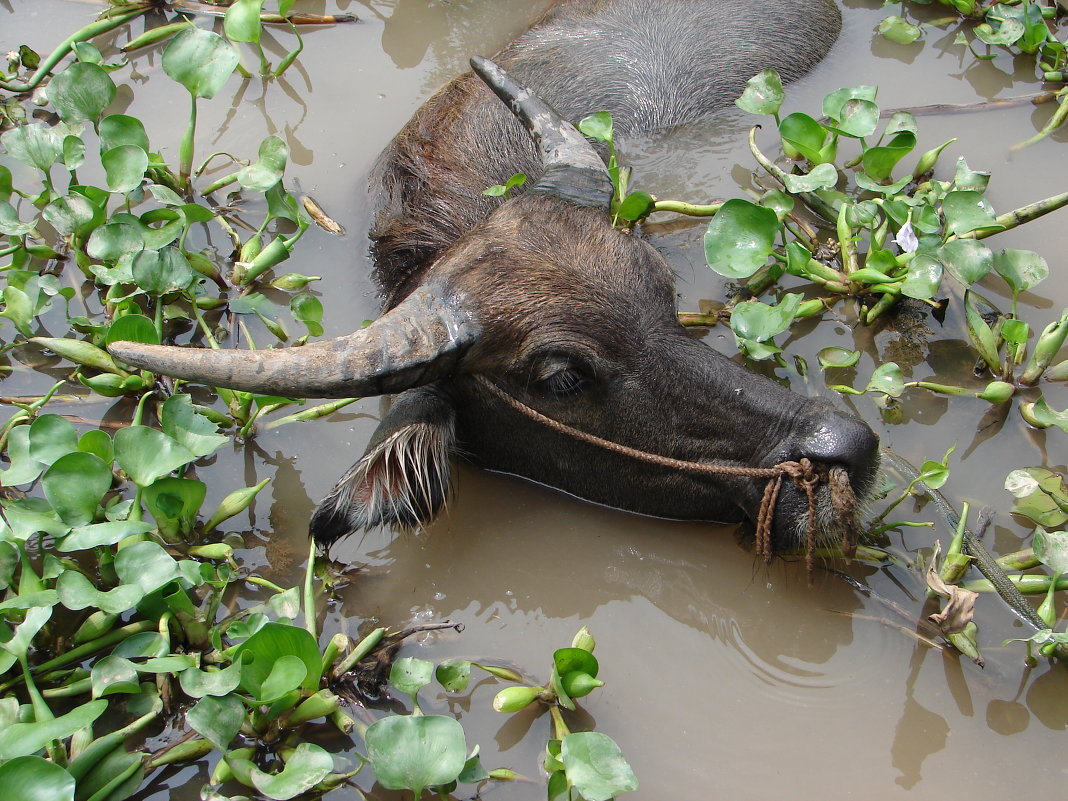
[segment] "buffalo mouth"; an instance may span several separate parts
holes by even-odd
[[[769,561],[774,554],[805,553],[810,561],[816,548],[840,548],[847,554],[852,553],[862,536],[864,529],[864,514],[870,502],[878,469],[877,457],[862,470],[849,470],[839,464],[811,463],[810,483],[811,493],[804,486],[806,480],[784,477],[770,510],[767,487],[757,482],[747,494],[745,517],[741,531],[742,540],[752,544],[757,556]]]

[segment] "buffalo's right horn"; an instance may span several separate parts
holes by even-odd
[[[555,196],[576,204],[609,210],[614,192],[611,178],[601,158],[581,133],[545,102],[529,90],[521,86],[493,61],[479,57],[472,57],[470,63],[475,72],[513,112],[533,136],[542,156],[544,171],[537,184],[529,190]]]
[[[480,327],[454,296],[443,294],[439,286],[429,285],[418,289],[368,327],[348,335],[299,347],[253,351],[232,349],[207,349],[152,345],[122,341],[109,344],[110,353],[123,362],[158,373],[210,385],[263,394],[290,397],[338,398],[396,393],[412,387],[424,385],[449,375],[468,346],[477,340]]]

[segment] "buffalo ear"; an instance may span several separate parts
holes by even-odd
[[[328,546],[342,537],[383,524],[409,529],[429,523],[445,505],[451,492],[452,459],[456,451],[456,415],[452,403],[431,385],[406,391],[397,396],[381,422],[363,456],[344,475],[316,509],[310,524],[310,534],[320,546]]]

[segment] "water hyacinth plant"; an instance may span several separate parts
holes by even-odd
[[[303,401],[208,387],[218,397],[114,361],[106,345],[121,339],[156,344],[194,335],[215,348],[227,336],[255,348],[246,321],[261,324],[271,338],[299,343],[322,334],[323,308],[311,276],[279,270],[311,226],[340,231],[313,201],[286,188],[287,147],[282,137],[266,136],[246,159],[198,152],[197,110],[258,61],[258,81],[284,74],[302,49],[292,1],[235,0],[226,10],[221,34],[177,16],[139,34],[136,22],[158,3],[120,3],[43,56],[19,47],[1,75],[0,245],[2,350],[17,362],[30,352],[61,379],[38,396],[5,399],[12,413],[0,428],[4,496],[0,545],[0,783],[13,797],[121,801],[146,790],[165,765],[192,761],[211,766],[203,796],[318,797],[371,775],[385,789],[442,795],[518,778],[511,769],[482,767],[476,738],[451,716],[423,713],[435,699],[467,693],[473,670],[507,683],[491,702],[503,714],[547,710],[552,724],[543,761],[549,798],[608,799],[638,784],[615,742],[600,732],[574,731],[581,701],[604,683],[588,631],[554,653],[547,677],[537,681],[489,661],[392,659],[408,631],[375,625],[361,637],[322,631],[321,615],[336,577],[310,552],[302,585],[281,587],[247,567],[237,526],[269,482],[227,478],[223,500],[208,505],[210,462],[219,449],[268,429],[327,416],[354,399],[298,409]],[[820,112],[780,115],[785,93],[772,71],[756,77],[738,104],[775,120],[786,162],[752,149],[758,166],[781,185],[759,195],[706,205],[659,199],[629,187],[630,175],[615,155],[611,119],[599,113],[580,124],[585,134],[610,146],[616,222],[630,230],[650,214],[672,212],[712,217],[704,241],[710,267],[765,299],[731,303],[724,312],[745,359],[787,365],[779,337],[800,320],[817,320],[833,305],[855,304],[864,323],[878,326],[906,297],[936,309],[944,296],[956,295],[983,374],[981,386],[910,380],[896,363],[879,364],[863,390],[835,383],[837,392],[875,396],[884,406],[917,390],[976,397],[995,405],[1015,399],[1026,423],[1068,431],[1068,420],[1033,389],[1068,376],[1062,353],[1068,312],[1031,323],[1020,318],[1017,299],[1051,272],[1042,257],[1028,251],[988,248],[985,239],[1065,204],[1065,195],[996,215],[985,195],[989,176],[964,162],[935,173],[947,143],[916,155],[916,121],[906,112],[882,120],[874,87],[848,87],[829,94]],[[1064,585],[1064,481],[1047,467],[1009,474],[1017,512],[1035,523],[1034,546],[999,560],[1018,590],[1045,598],[1032,644],[1043,655],[1060,656],[1066,638],[1051,615],[1051,600]],[[183,135],[152,142],[138,117],[109,111],[131,60],[152,51],[190,112]],[[127,415],[115,429],[52,413],[66,393],[128,400]],[[411,698],[410,711],[355,713],[358,680],[386,663],[393,698]],[[948,454],[924,463],[893,505],[951,486]],[[957,7],[984,15],[993,35],[1008,39],[1020,5]],[[266,23],[298,40],[276,66],[269,63],[262,44]],[[1013,300],[1006,311],[982,296],[981,281],[1004,280]],[[861,355],[838,347],[820,354],[824,369],[848,369]],[[240,227],[224,190],[241,194],[252,229]],[[1049,36],[1035,48],[1047,67],[1063,64]],[[969,563],[962,532],[942,563]],[[994,588],[959,573],[942,579],[976,592]],[[1038,39],[1032,11],[1024,11],[1022,46]],[[229,242],[229,258],[213,257],[209,229]],[[26,113],[34,90],[55,124]],[[112,53],[99,38],[118,31],[129,39]],[[491,193],[520,192],[526,177],[518,174]],[[942,630],[958,648],[968,648],[962,631]],[[222,159],[231,164],[219,178],[207,175]],[[331,745],[345,737],[344,757]]]
[[[382,786],[411,791],[516,778],[509,769],[483,770],[455,718],[420,715],[416,698],[423,662],[401,659],[391,672],[394,691],[413,695],[414,716],[384,715],[370,726],[345,712],[360,695],[356,678],[375,669],[412,631],[375,627],[358,642],[338,632],[321,645],[318,616],[334,579],[310,551],[303,586],[281,587],[241,565],[242,541],[229,524],[248,512],[270,480],[231,490],[213,509],[198,468],[231,440],[222,429],[250,439],[259,425],[274,427],[326,417],[356,399],[344,399],[282,416],[275,413],[304,402],[214,388],[221,403],[209,406],[174,383],[114,361],[105,348],[117,339],[157,344],[190,327],[214,347],[233,330],[254,348],[244,317],[255,319],[280,342],[290,339],[275,297],[288,295],[288,315],[307,331],[295,343],[322,334],[322,302],[308,288],[318,277],[275,272],[313,223],[335,234],[342,230],[309,198],[295,198],[283,184],[289,149],[277,135],[264,138],[254,159],[211,181],[201,177],[211,163],[230,154],[211,154],[196,167],[197,109],[243,69],[238,43],[249,44],[259,57],[261,80],[272,80],[292,64],[300,44],[272,71],[260,43],[261,26],[270,21],[296,32],[291,0],[281,0],[276,13],[264,12],[262,0],[236,0],[226,11],[223,35],[181,20],[132,36],[122,51],[162,48],[161,70],[187,92],[191,112],[180,142],[152,145],[141,119],[108,112],[124,62],[108,64],[91,39],[137,20],[151,4],[131,4],[72,35],[45,60],[23,47],[1,85],[13,93],[39,90],[59,119],[54,125],[30,120],[15,97],[6,102],[1,146],[12,162],[0,166],[4,351],[25,347],[66,373],[41,397],[8,400],[15,410],[0,430],[7,462],[0,475],[5,492],[0,538],[0,776],[14,801],[31,798],[121,801],[134,795],[166,765],[212,759],[205,797],[224,798],[223,791],[272,799],[321,796],[370,771]],[[81,393],[131,400],[132,417],[114,430],[81,427],[46,407],[72,388]],[[242,238],[233,212],[213,196],[229,186],[263,210],[260,224]],[[98,313],[72,307],[77,291],[57,278],[67,269],[100,300]],[[231,260],[220,265],[203,245],[208,226],[223,232],[232,247]],[[314,738],[355,737],[352,761],[335,757]],[[464,692],[460,664],[439,668],[449,692]],[[521,679],[510,669],[464,662],[507,680]],[[445,761],[427,764],[426,742],[442,744]],[[65,330],[55,335],[44,327],[65,309]],[[104,176],[100,186],[83,181],[78,173]],[[166,151],[179,153],[177,166],[165,160]]]

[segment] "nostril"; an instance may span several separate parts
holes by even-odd
[[[831,410],[814,422],[813,429],[796,445],[799,455],[819,462],[841,464],[847,468],[854,479],[867,477],[876,467],[879,440],[867,424],[847,414],[835,410]]]

